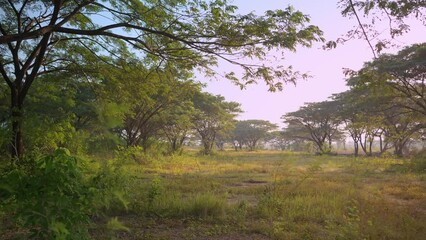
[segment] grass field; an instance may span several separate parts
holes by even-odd
[[[142,164],[124,164],[120,172],[125,178],[126,200],[124,209],[119,202],[108,209],[108,216],[99,216],[91,232],[94,239],[291,239],[426,239],[426,172],[415,172],[410,170],[408,161],[389,158],[358,158],[339,156],[316,156],[303,154],[267,151],[245,152],[226,151],[207,157],[197,156],[196,152]],[[103,224],[112,218],[109,229]],[[116,226],[117,231],[111,231],[111,226]]]

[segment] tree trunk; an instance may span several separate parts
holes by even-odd
[[[358,157],[359,153],[359,146],[358,142],[354,141],[354,156],[357,157]]]
[[[23,100],[19,93],[20,93],[19,89],[11,89],[11,101],[10,112],[12,127],[12,133],[10,145],[9,149],[12,159],[22,159],[24,152],[24,148],[22,132],[23,109]]]
[[[371,141],[369,141],[369,151],[368,156],[372,156],[373,155],[372,150],[373,140]]]
[[[22,108],[20,108],[12,110],[12,136],[10,148],[10,153],[13,159],[17,159],[15,158],[21,159],[23,156],[24,151],[24,147],[22,133]]]
[[[402,146],[401,146],[397,144],[393,147],[395,147],[395,149],[394,153],[396,156],[401,157],[403,156],[403,151],[401,150],[403,150]]]

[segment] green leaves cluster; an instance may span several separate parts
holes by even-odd
[[[235,102],[228,102],[220,95],[215,96],[208,93],[199,92],[195,94],[193,99],[195,111],[192,120],[196,131],[201,138],[201,140],[203,147],[202,154],[211,154],[212,152],[215,141],[218,136],[227,132],[234,127],[236,114],[241,113],[240,104]]]
[[[34,162],[35,166],[28,171],[21,169],[14,169],[1,176],[1,192],[2,204],[11,215],[17,223],[20,223],[31,230],[31,237],[43,239],[82,239],[88,237],[87,229],[87,225],[89,221],[89,213],[93,212],[91,205],[93,194],[83,176],[81,166],[77,158],[70,156],[69,150],[63,149],[58,149],[54,154],[38,159]]]
[[[339,129],[340,120],[335,114],[338,108],[337,102],[329,101],[323,101],[325,102],[311,103],[306,104],[297,111],[289,113],[281,117],[287,125],[290,130],[286,133],[292,135],[292,137],[314,142],[319,153],[323,154],[331,152],[331,144],[333,140],[338,140],[342,137],[340,127]]]

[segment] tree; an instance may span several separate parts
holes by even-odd
[[[267,137],[268,133],[273,130],[277,128],[277,125],[265,120],[246,120],[242,121],[238,121],[235,128],[234,133],[235,140],[236,140],[241,144],[245,143],[251,151],[255,149],[257,144],[260,139]]]
[[[188,133],[195,127],[191,121],[195,112],[194,111],[193,103],[190,101],[182,101],[179,105],[169,109],[162,114],[161,117],[163,124],[161,131],[161,136],[164,136],[168,142],[170,147],[170,153],[174,153],[182,151],[182,147],[184,142],[188,137]]]
[[[229,131],[229,129],[233,127],[236,115],[241,112],[240,104],[235,102],[228,102],[220,95],[215,96],[208,93],[196,93],[193,100],[195,111],[192,121],[195,129],[200,137],[203,147],[202,153],[206,155],[211,154],[217,135],[221,132]]]
[[[294,151],[309,151],[312,150],[307,148],[308,147],[309,147],[307,143],[312,143],[312,141],[309,133],[303,125],[297,122],[289,122],[285,128],[284,127],[281,133],[282,137],[288,141],[288,149]]]
[[[336,116],[337,104],[333,101],[324,101],[326,102],[312,103],[307,104],[299,109],[298,111],[292,112],[282,116],[284,123],[291,125],[293,129],[297,129],[299,131],[293,131],[296,137],[311,141],[315,143],[320,154],[328,153],[331,149],[331,144],[333,139],[340,136],[340,119]]]
[[[354,147],[354,155],[358,156],[360,148],[366,155],[371,156],[373,153],[372,149],[375,138],[379,138],[380,142],[380,153],[382,153],[389,148],[388,144],[383,145],[384,122],[383,110],[390,107],[388,103],[393,99],[384,94],[379,96],[369,89],[367,88],[351,88],[350,90],[333,96],[333,100],[336,101],[339,107],[337,113],[336,113],[344,125],[345,129],[349,134],[353,141]],[[348,79],[348,82],[353,83],[354,79]]]
[[[163,69],[145,69],[140,65],[131,65],[124,63],[124,71],[119,69],[110,75],[106,76],[107,88],[105,94],[108,95],[112,102],[125,105],[128,110],[123,114],[123,126],[115,129],[125,141],[128,147],[133,146],[141,146],[146,150],[149,146],[149,141],[162,130],[169,120],[165,118],[167,114],[166,112],[174,108],[177,108],[189,101],[194,92],[199,91],[199,86],[189,79],[190,74],[185,71],[177,71],[173,66],[169,66]]]
[[[404,108],[400,107],[399,103],[394,104],[392,108],[388,108],[383,111],[384,119],[384,124],[386,137],[386,141],[391,143],[394,150],[394,154],[400,157],[406,156],[406,151],[410,141],[421,138],[421,131],[426,129],[426,121],[424,116],[414,113],[407,113]],[[397,102],[399,100],[393,100]]]
[[[367,155],[371,155],[371,145],[374,137],[378,137],[380,141],[380,153],[382,153],[391,147],[395,147],[395,154],[399,156],[403,156],[403,150],[410,139],[425,127],[424,118],[426,114],[426,90],[425,86],[426,70],[426,44],[415,44],[404,49],[397,54],[384,54],[370,62],[365,63],[363,68],[358,71],[348,71],[347,73],[350,77],[348,80],[348,84],[351,88],[344,101],[347,107],[346,112],[351,113],[358,119],[355,124],[353,116],[351,126],[357,127],[357,137],[364,151]],[[365,143],[363,147],[361,139],[362,137],[370,139],[370,150],[367,153]]]
[[[269,133],[265,140],[265,141],[269,143],[276,149],[283,150],[281,151],[288,150],[289,150],[293,139],[292,139],[284,134],[284,131],[273,131]]]
[[[417,51],[411,51],[411,47],[406,49],[410,53],[400,54],[406,56],[396,61],[394,55],[383,55],[371,62],[365,64],[361,70],[356,72],[350,72],[347,84],[352,88],[348,91],[334,96],[334,99],[339,102],[340,109],[339,114],[354,141],[355,155],[357,154],[359,144],[363,151],[368,155],[372,155],[372,145],[375,138],[379,139],[381,153],[393,147],[396,155],[401,156],[408,143],[415,138],[421,130],[425,127],[423,106],[425,102],[424,95],[424,76],[422,76],[422,68],[424,68]],[[405,59],[406,63],[402,60]]]
[[[376,57],[384,49],[394,45],[394,39],[411,30],[406,21],[410,19],[416,19],[425,25],[426,21],[426,16],[424,13],[426,6],[426,2],[417,0],[339,0],[339,8],[342,10],[341,13],[344,17],[355,18],[357,23],[355,27],[349,31],[347,33],[344,37],[340,38],[335,41],[331,41],[327,43],[327,47],[336,47],[336,43],[342,43],[355,38],[364,39],[368,44],[375,59]],[[378,27],[377,25],[381,22],[386,22],[387,26],[388,34],[383,35],[383,26]]]
[[[64,0],[44,1],[9,1],[1,0],[0,5],[0,74],[10,90],[11,155],[20,158],[23,154],[22,125],[24,101],[31,86],[38,76],[56,71],[66,71],[72,66],[78,66],[82,56],[76,54],[78,49],[85,49],[94,54],[103,61],[108,61],[107,55],[117,58],[127,58],[122,55],[127,45],[140,50],[142,57],[152,60],[151,64],[157,65],[166,60],[176,63],[182,68],[202,67],[211,73],[209,66],[216,64],[219,58],[239,66],[245,71],[242,79],[248,84],[258,79],[264,79],[271,90],[280,89],[283,81],[294,81],[298,75],[290,69],[248,64],[237,60],[245,57],[263,59],[266,52],[272,49],[284,49],[295,50],[296,45],[311,46],[313,41],[322,41],[322,32],[315,26],[305,24],[309,21],[309,17],[290,7],[283,10],[267,11],[264,16],[257,16],[253,14],[239,15],[235,13],[236,7],[228,4],[227,0],[204,1],[186,0],[178,1],[172,0],[160,1],[102,1],[88,0],[68,1]],[[227,73],[228,78],[243,85],[233,73]]]
[[[392,92],[393,97],[402,99],[406,99],[398,103],[409,112],[416,112],[426,116],[426,88],[425,84],[426,78],[426,43],[415,44],[404,49],[397,54],[385,54],[371,62],[366,63],[362,69],[352,74],[358,78],[356,84],[358,85],[370,85],[369,88],[384,89],[384,86],[389,87]]]

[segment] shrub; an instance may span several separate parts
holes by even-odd
[[[426,172],[426,150],[423,150],[418,153],[413,157],[412,157],[410,166],[413,171],[418,172]]]
[[[65,149],[58,149],[51,155],[41,158],[35,160],[35,166],[30,170],[26,170],[22,168],[16,168],[9,171],[1,177],[2,188],[0,190],[0,195],[6,210],[12,217],[15,222],[29,229],[31,233],[30,237],[40,239],[83,239],[88,237],[87,230],[87,224],[89,221],[90,205],[93,195],[83,178],[82,170],[78,162],[77,158],[70,156],[69,151]]]
[[[126,173],[123,168],[123,164],[122,160],[117,158],[109,161],[104,161],[100,168],[91,179],[91,186],[92,192],[94,192],[96,196],[93,200],[92,205],[93,209],[97,211],[96,214],[100,212],[104,212],[105,210],[113,212],[120,212],[123,210],[127,210],[128,203],[127,198],[128,190],[131,185],[131,181],[130,177]]]

